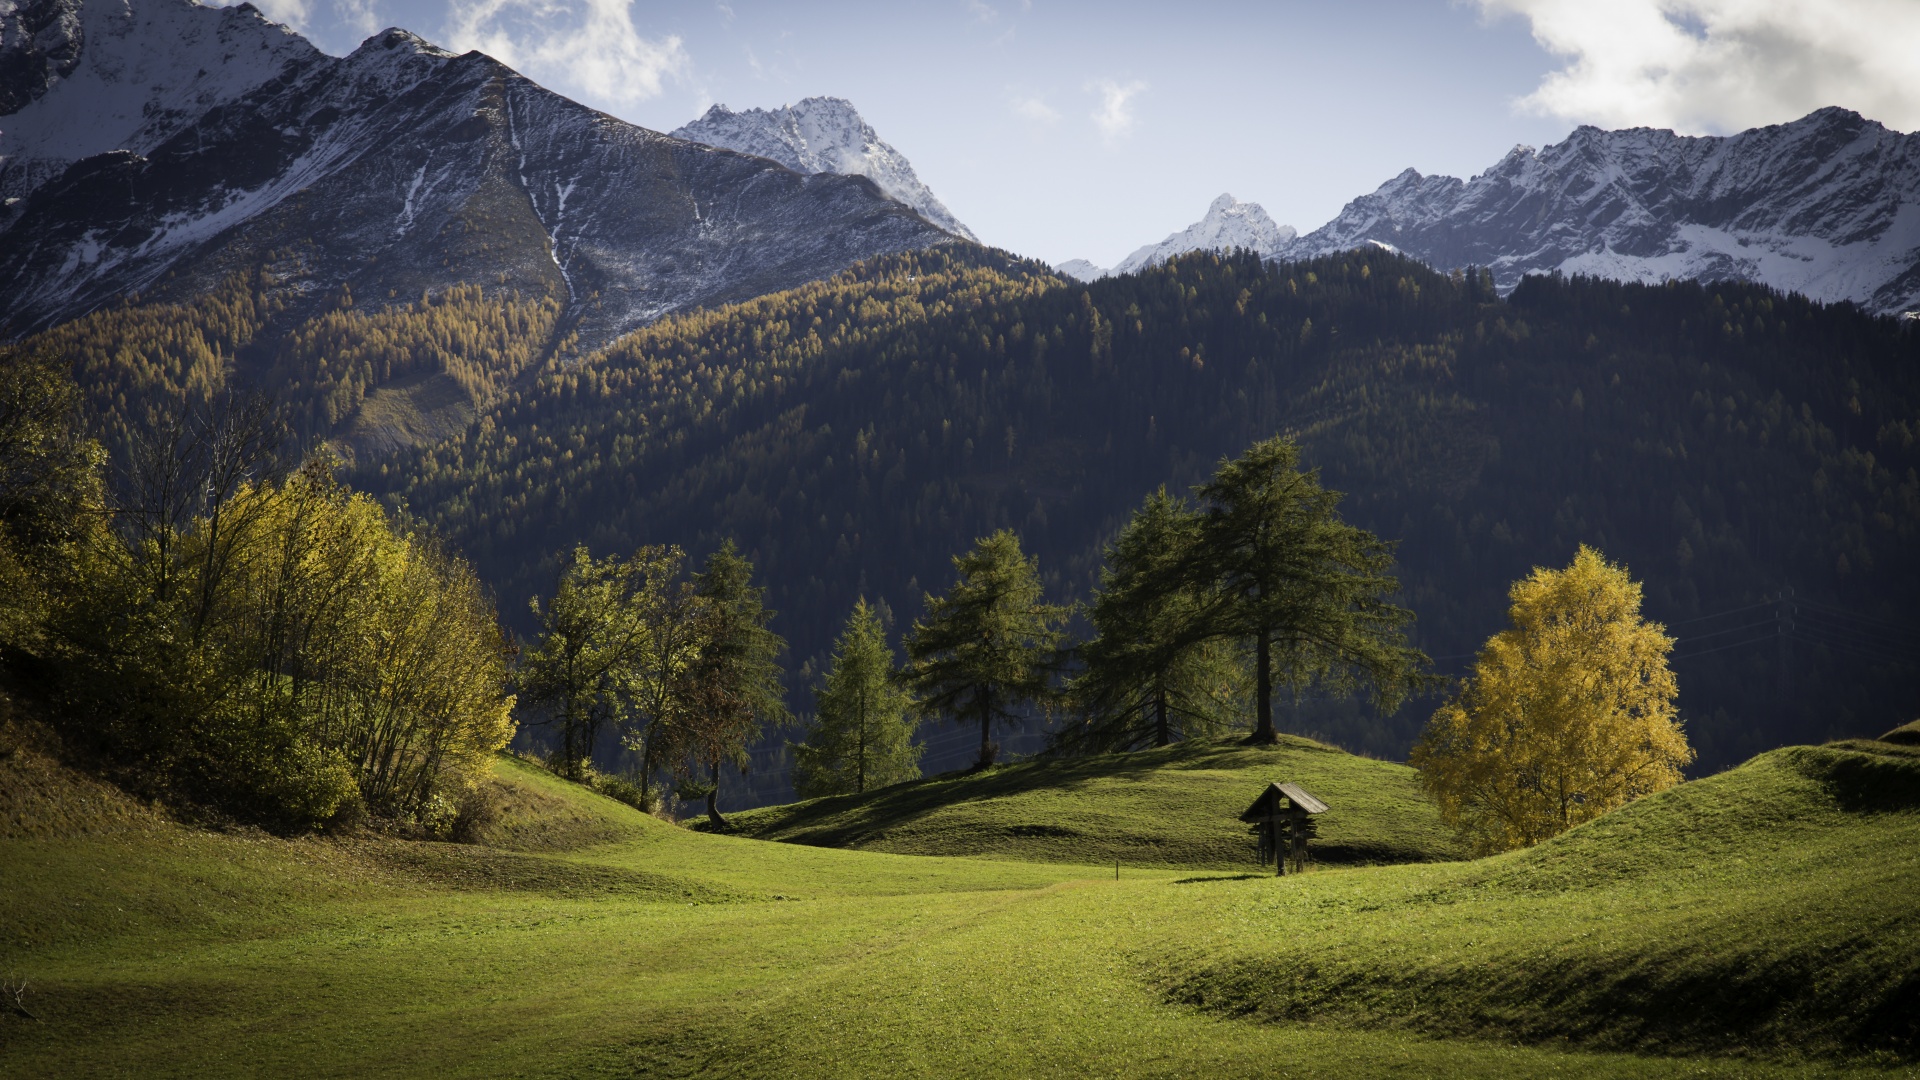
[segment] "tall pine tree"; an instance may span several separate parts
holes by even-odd
[[[960,577],[945,597],[926,596],[926,615],[915,623],[907,639],[908,666],[904,678],[928,711],[946,715],[958,723],[978,723],[980,731],[979,769],[992,764],[998,750],[991,737],[994,722],[1019,717],[1022,708],[1046,699],[1051,690],[1051,677],[1057,669],[1066,607],[1045,604],[1036,561],[1025,556],[1013,531],[1002,529],[978,541],[970,552],[953,560]]]
[[[1083,721],[1064,730],[1055,744],[1065,749],[1094,752],[1169,745],[1174,739],[1214,735],[1242,721],[1247,675],[1239,642],[1214,636],[1205,618],[1209,596],[1183,579],[1182,567],[1191,559],[1199,539],[1200,515],[1162,488],[1149,497],[1106,551],[1106,565],[1088,615],[1096,635],[1082,647],[1083,670],[1070,686],[1069,697]]]
[[[838,641],[823,685],[817,690],[818,718],[806,741],[796,746],[795,789],[803,798],[856,792],[919,777],[922,748],[912,742],[915,725],[912,697],[894,680],[894,658],[880,616],[861,597]]]
[[[1321,488],[1317,473],[1300,470],[1296,444],[1278,436],[1255,444],[1241,458],[1225,462],[1198,491],[1204,507],[1191,553],[1178,576],[1183,586],[1210,598],[1200,617],[1209,636],[1244,641],[1253,651],[1255,671],[1255,743],[1276,741],[1271,699],[1276,678],[1299,690],[1312,683],[1331,693],[1350,693],[1363,683],[1370,687],[1378,708],[1390,712],[1408,694],[1434,682],[1419,672],[1430,662],[1423,653],[1407,645],[1403,628],[1414,616],[1388,599],[1400,590],[1393,572],[1393,545],[1341,520],[1336,509],[1341,495]]]

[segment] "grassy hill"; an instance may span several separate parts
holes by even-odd
[[[1784,750],[1628,807],[1536,849],[1487,860],[1321,869],[1288,879],[1142,867],[1114,881],[1109,867],[840,850],[689,832],[506,760],[497,779],[518,800],[502,835],[523,849],[205,832],[154,820],[130,829],[27,825],[0,838],[0,976],[35,1020],[0,1005],[0,1056],[17,1076],[1036,1076],[1907,1077],[1920,1075],[1920,934],[1905,899],[1920,894],[1920,754],[1892,743]],[[1041,821],[1116,821],[1116,782],[1092,778],[974,802],[1056,810]],[[1166,774],[1228,772],[1235,750],[1222,746],[1163,763]],[[56,787],[85,782],[46,764],[38,806],[74,806]],[[1293,746],[1275,756],[1302,763],[1328,752]]]
[[[1441,823],[1436,809],[1418,788],[1416,773],[1404,765],[1359,757],[1305,738],[1285,736],[1277,747],[1243,746],[1237,739],[1183,744],[1134,753],[1022,762],[989,770],[913,781],[858,795],[839,796],[743,812],[729,819],[738,834],[759,839],[907,854],[972,856],[1035,861],[1253,870],[1256,840],[1237,817],[1271,781],[1296,781],[1330,804],[1313,849],[1315,858],[1328,865],[1424,861],[1464,857],[1465,851]]]

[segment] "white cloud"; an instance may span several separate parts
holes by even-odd
[[[997,20],[999,14],[996,9],[980,0],[965,0],[965,7],[977,20],[983,23],[992,23]]]
[[[1657,126],[1692,133],[1723,132],[1794,119],[1822,106],[1840,105],[1904,131],[1920,128],[1920,2],[1902,0],[1476,0],[1488,15],[1517,14],[1529,20],[1535,41],[1566,62],[1518,104],[1525,110],[1608,127]]]
[[[377,0],[333,0],[333,7],[341,23],[353,29],[364,36],[369,36],[383,28],[375,8]]]
[[[1015,114],[1023,118],[1037,123],[1050,124],[1058,122],[1061,118],[1059,112],[1050,106],[1039,96],[1016,98],[1011,102],[1011,107]]]
[[[1107,140],[1114,141],[1123,138],[1130,133],[1134,120],[1131,104],[1134,97],[1147,88],[1147,84],[1137,80],[1122,84],[1106,79],[1089,82],[1085,89],[1099,94],[1102,104],[1091,116],[1096,126]]]
[[[617,104],[633,104],[661,95],[666,79],[686,77],[691,70],[691,60],[677,35],[651,40],[640,35],[632,20],[631,0],[584,0],[579,4],[549,0],[454,0],[449,8],[446,38],[454,50],[478,49],[546,84],[581,92],[595,100]]]

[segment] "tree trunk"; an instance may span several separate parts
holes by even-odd
[[[1256,728],[1249,742],[1257,744],[1272,744],[1277,742],[1272,713],[1272,648],[1269,632],[1263,628],[1257,635],[1256,656],[1257,678]]]
[[[650,723],[642,732],[640,750],[640,779],[641,801],[643,807],[652,808],[650,794],[650,779],[653,765],[651,757],[651,733],[652,727]]]
[[[717,809],[718,778],[720,774],[720,762],[716,759],[710,763],[710,776],[711,786],[706,798],[706,808],[710,823],[717,828],[725,828],[728,824]]]
[[[1156,745],[1162,747],[1170,745],[1171,740],[1167,694],[1164,686],[1157,688],[1155,700],[1156,734]]]
[[[991,693],[983,693],[982,698],[981,723],[981,737],[978,761],[975,768],[983,769],[993,764],[994,750],[990,738],[990,732],[992,716]]]
[[[856,769],[856,793],[864,793],[865,783],[865,770],[867,754],[867,711],[864,689],[861,695],[859,721],[859,732]]]

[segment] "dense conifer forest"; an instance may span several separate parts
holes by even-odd
[[[513,390],[463,437],[363,472],[361,480],[439,524],[509,597],[542,589],[572,542],[607,551],[671,540],[701,551],[733,536],[763,570],[797,669],[815,670],[856,595],[886,602],[903,620],[951,579],[950,557],[978,535],[1013,527],[1037,556],[1055,599],[1086,599],[1101,548],[1145,493],[1163,482],[1180,491],[1262,436],[1293,433],[1350,520],[1394,541],[1419,644],[1455,674],[1504,616],[1506,583],[1589,542],[1648,582],[1648,613],[1674,629],[1684,709],[1704,767],[1719,767],[1774,744],[1874,730],[1915,709],[1912,544],[1920,527],[1914,427],[1920,335],[1898,323],[1749,286],[1532,279],[1502,300],[1483,274],[1444,276],[1384,251],[1271,267],[1252,257],[1193,256],[1152,272],[1080,286],[998,253],[957,249],[888,258],[805,289],[665,321],[581,362],[552,366]],[[1426,698],[1383,720],[1346,707],[1305,705],[1293,725],[1366,751],[1400,757],[1435,702]],[[1776,597],[1792,589],[1791,634]]]
[[[552,588],[576,544],[602,556],[675,543],[699,559],[730,538],[754,564],[786,641],[792,706],[803,714],[846,614],[866,596],[896,638],[953,576],[952,557],[995,529],[1011,528],[1037,560],[1052,602],[1088,600],[1104,546],[1154,488],[1183,492],[1262,437],[1292,434],[1349,521],[1393,542],[1414,642],[1454,675],[1504,619],[1507,583],[1590,544],[1646,582],[1646,612],[1674,633],[1682,715],[1706,771],[1778,744],[1879,731],[1920,709],[1920,577],[1907,554],[1920,534],[1920,332],[1902,323],[1745,285],[1533,278],[1502,299],[1482,271],[1447,276],[1383,250],[1270,266],[1249,255],[1195,255],[1147,272],[1081,285],[998,251],[955,246],[875,260],[830,280],[728,307],[676,315],[583,359],[570,349],[554,302],[471,287],[420,298],[295,297],[297,275],[241,277],[194,305],[117,307],[39,340],[72,358],[110,447],[148,409],[235,382],[275,389],[306,437],[360,450],[345,479],[436,530],[491,583],[510,622]],[[1374,754],[1402,758],[1438,698],[1426,696],[1383,719],[1356,702],[1287,702],[1279,724]],[[457,435],[364,439],[383,397],[433,379],[458,384]],[[928,767],[961,765],[966,750],[934,748]],[[775,794],[785,771],[753,785]]]

